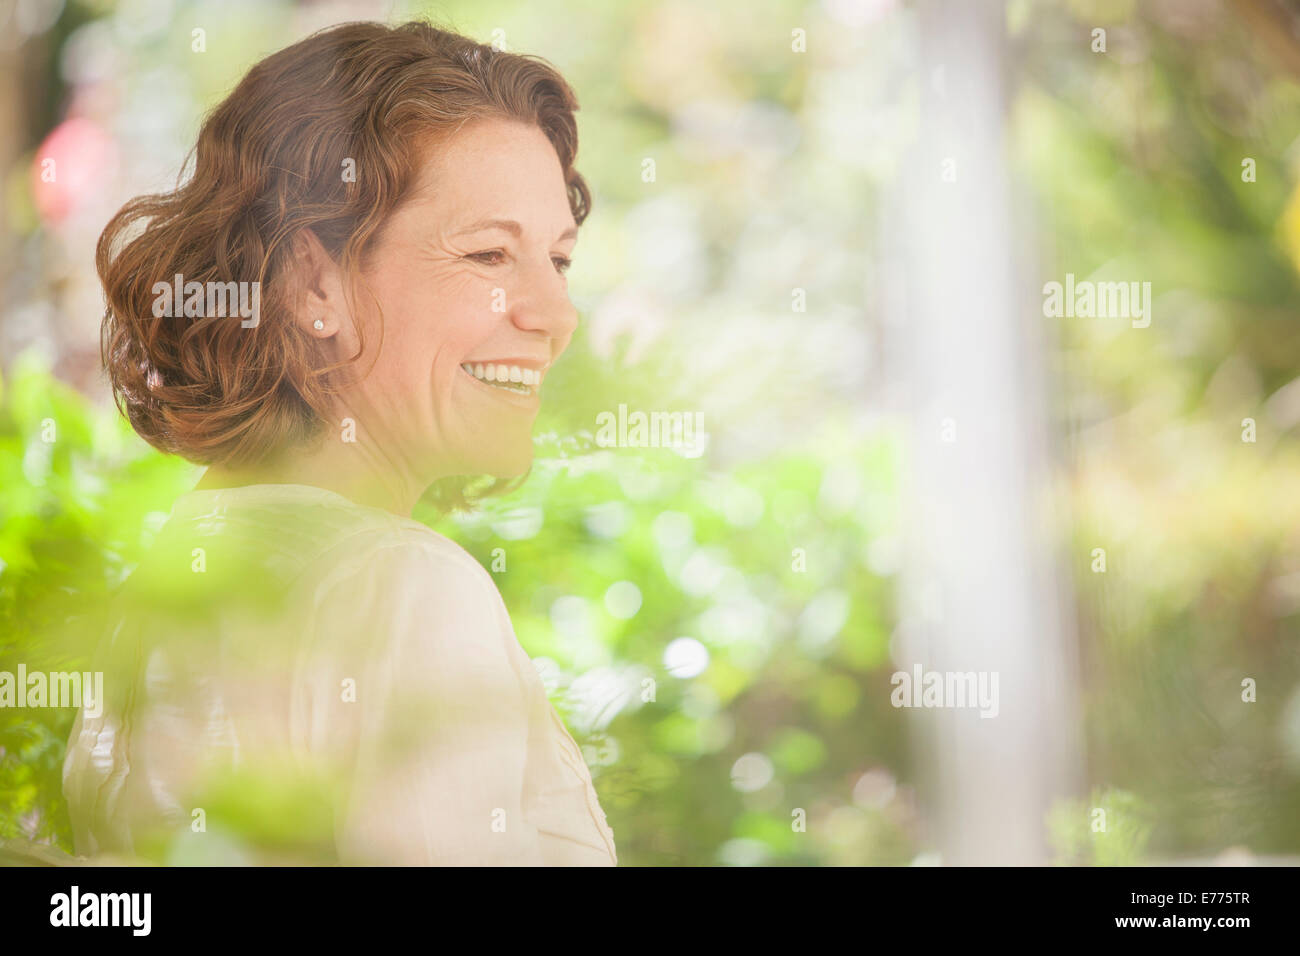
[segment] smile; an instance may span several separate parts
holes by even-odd
[[[504,391],[522,395],[532,395],[537,392],[541,382],[542,371],[516,365],[496,363],[463,363],[460,367],[469,375],[480,382]]]

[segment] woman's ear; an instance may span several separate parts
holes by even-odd
[[[312,338],[324,340],[341,336],[351,338],[352,329],[349,311],[344,294],[343,276],[338,265],[324,248],[312,230],[304,228],[293,237],[293,249],[296,262],[295,269],[299,287],[298,307],[295,316],[296,323]]]

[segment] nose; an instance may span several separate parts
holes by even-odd
[[[515,292],[511,318],[514,325],[521,330],[542,332],[552,339],[566,343],[575,330],[578,322],[578,313],[569,296],[566,281],[556,270],[548,255],[541,264],[535,264],[527,270]]]

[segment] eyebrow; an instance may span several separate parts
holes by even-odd
[[[517,238],[522,237],[522,225],[516,221],[499,219],[490,219],[477,222],[453,234],[459,236],[490,229],[499,229],[512,234]],[[572,238],[576,238],[578,234],[578,227],[574,225],[565,230],[555,241],[561,241]]]

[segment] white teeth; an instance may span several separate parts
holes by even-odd
[[[512,391],[528,393],[541,383],[542,371],[501,364],[463,363],[461,368],[475,378]]]

